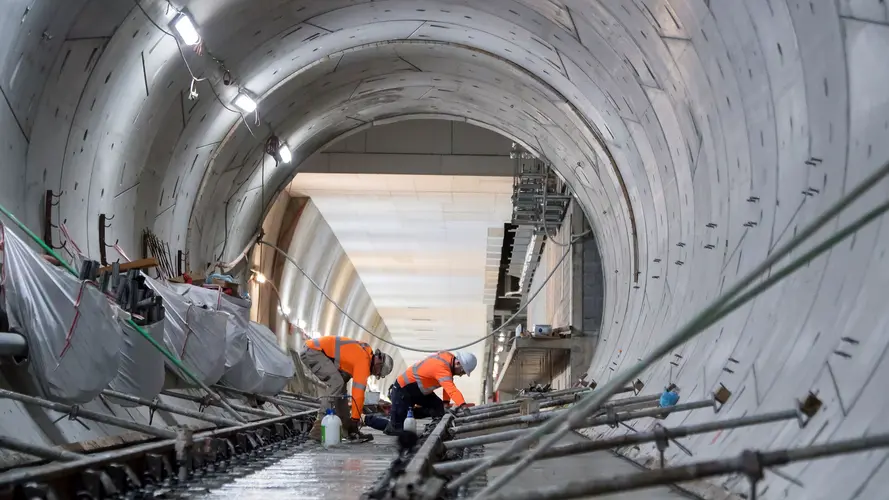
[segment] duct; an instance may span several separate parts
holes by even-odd
[[[295,374],[295,369],[292,359],[278,347],[274,333],[266,327],[251,321],[247,333],[249,341],[247,353],[236,365],[227,370],[221,381],[225,385],[229,385],[237,389],[260,395],[274,395],[283,390],[289,380]]]
[[[228,369],[238,364],[247,351],[251,304],[250,301],[229,296],[223,293],[219,287],[212,288],[189,285],[171,284],[171,287],[188,300],[198,307],[224,312],[229,315],[226,325],[226,340],[225,367]]]
[[[0,357],[4,357],[9,356],[19,358],[26,358],[28,350],[27,342],[24,336],[14,333],[0,332]]]
[[[18,235],[6,226],[0,226],[5,246],[3,276],[5,308],[9,317],[10,328],[23,336],[29,347],[27,369],[45,397],[71,404],[83,404],[95,398],[117,374],[120,361],[121,331],[115,313],[107,299],[98,288],[87,282],[81,282],[62,269],[54,267],[32,251]]]
[[[165,305],[164,332],[164,345],[171,354],[177,357],[205,384],[212,385],[221,378],[225,370],[225,359],[226,343],[224,334],[229,316],[228,314],[196,306],[176,292],[175,288],[146,276],[146,284],[162,297]],[[166,362],[168,368],[186,384],[191,385],[189,378],[170,363]]]
[[[123,333],[120,364],[117,375],[108,386],[109,389],[140,398],[149,399],[155,398],[162,389],[165,378],[164,364],[165,360],[161,352],[157,349],[137,331],[126,323],[121,322],[121,329]],[[164,321],[143,327],[156,342],[162,343],[164,339]],[[117,403],[121,406],[139,406],[129,401],[122,400]]]

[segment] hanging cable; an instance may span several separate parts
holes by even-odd
[[[509,324],[514,319],[526,309],[555,274],[570,253],[570,247],[565,251],[540,286],[513,315],[503,322],[501,326],[493,330],[488,334],[472,342],[454,347],[434,349],[435,350],[417,348],[403,345],[384,338],[378,335],[348,314],[333,298],[329,296],[321,286],[310,277],[308,273],[285,252],[280,248],[268,242],[261,240],[257,244],[269,246],[277,251],[301,273],[322,295],[328,301],[345,317],[359,328],[373,337],[389,345],[408,351],[424,353],[435,353],[443,351],[453,351],[467,348],[480,343],[504,330]],[[578,241],[588,235],[589,230],[571,238],[572,243]]]
[[[728,291],[713,301],[710,305],[635,364],[619,373],[610,381],[580,400],[574,407],[514,441],[500,453],[486,460],[448,484],[448,489],[455,490],[508,456],[519,453],[530,444],[548,434],[547,438],[535,448],[528,451],[519,462],[505,471],[473,498],[480,499],[506,484],[564,436],[573,427],[601,408],[603,403],[652,364],[676,348],[702,332],[708,327],[738,308],[747,303],[788,275],[803,266],[864,226],[889,211],[889,202],[883,203],[791,263],[755,287],[742,294],[745,289],[766,274],[773,266],[800,246],[846,208],[889,174],[889,162],[833,205],[786,244],[769,255],[762,263],[740,280]]]

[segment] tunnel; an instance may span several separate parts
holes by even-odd
[[[276,257],[273,248],[253,249],[260,234],[276,234],[294,208],[281,200],[317,155],[362,134],[424,126],[463,130],[509,144],[546,163],[566,186],[596,252],[601,313],[586,343],[586,376],[602,385],[646,356],[889,160],[889,6],[882,0],[116,0],[1,0],[0,5],[0,127],[4,154],[0,174],[0,203],[27,226],[61,244],[71,238],[88,257],[140,252],[146,228],[180,254],[185,267],[205,271],[220,263],[247,261],[273,275],[289,309],[299,307],[298,272],[259,261]],[[795,422],[690,437],[667,451],[670,464],[737,455],[745,449],[764,450],[823,444],[887,431],[887,310],[881,296],[889,282],[888,240],[880,217],[654,362],[637,377],[651,388],[677,383],[685,401],[705,399],[720,388],[732,393],[719,418],[732,418],[783,409],[813,394],[823,404],[816,419],[802,429]],[[761,498],[883,498],[888,476],[886,449],[768,469],[758,491]],[[880,177],[868,191],[783,261],[801,255],[886,199],[889,187]],[[336,229],[325,237],[313,229],[304,234],[317,255],[301,261],[311,274],[350,264],[345,254],[333,257]],[[339,277],[337,296],[362,323],[378,317],[356,273]],[[700,493],[705,499],[748,492],[743,474],[716,479]],[[289,329],[272,302],[258,317],[274,330]],[[399,371],[422,357],[375,341],[397,358]],[[173,29],[184,16],[196,30],[197,43]],[[658,454],[650,447],[622,452],[642,463]],[[670,423],[686,426],[713,418],[690,413]],[[450,347],[449,338],[422,344],[431,349]],[[329,305],[316,310],[347,324]],[[353,173],[385,174],[372,164]]]

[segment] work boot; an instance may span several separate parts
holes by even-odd
[[[316,419],[314,422],[312,427],[308,435],[308,439],[317,442],[321,442],[321,433],[322,427],[320,419]]]
[[[360,432],[358,424],[350,418],[343,422],[343,429],[347,440],[354,443],[360,443],[372,441],[375,438],[371,435]]]

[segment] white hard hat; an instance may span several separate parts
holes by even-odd
[[[388,376],[392,371],[394,362],[392,358],[386,353],[381,353],[382,355],[383,364],[381,370],[379,378],[384,378]]]
[[[476,368],[477,364],[477,360],[474,354],[467,352],[461,351],[457,351],[454,355],[461,365],[468,377],[475,368]]]

